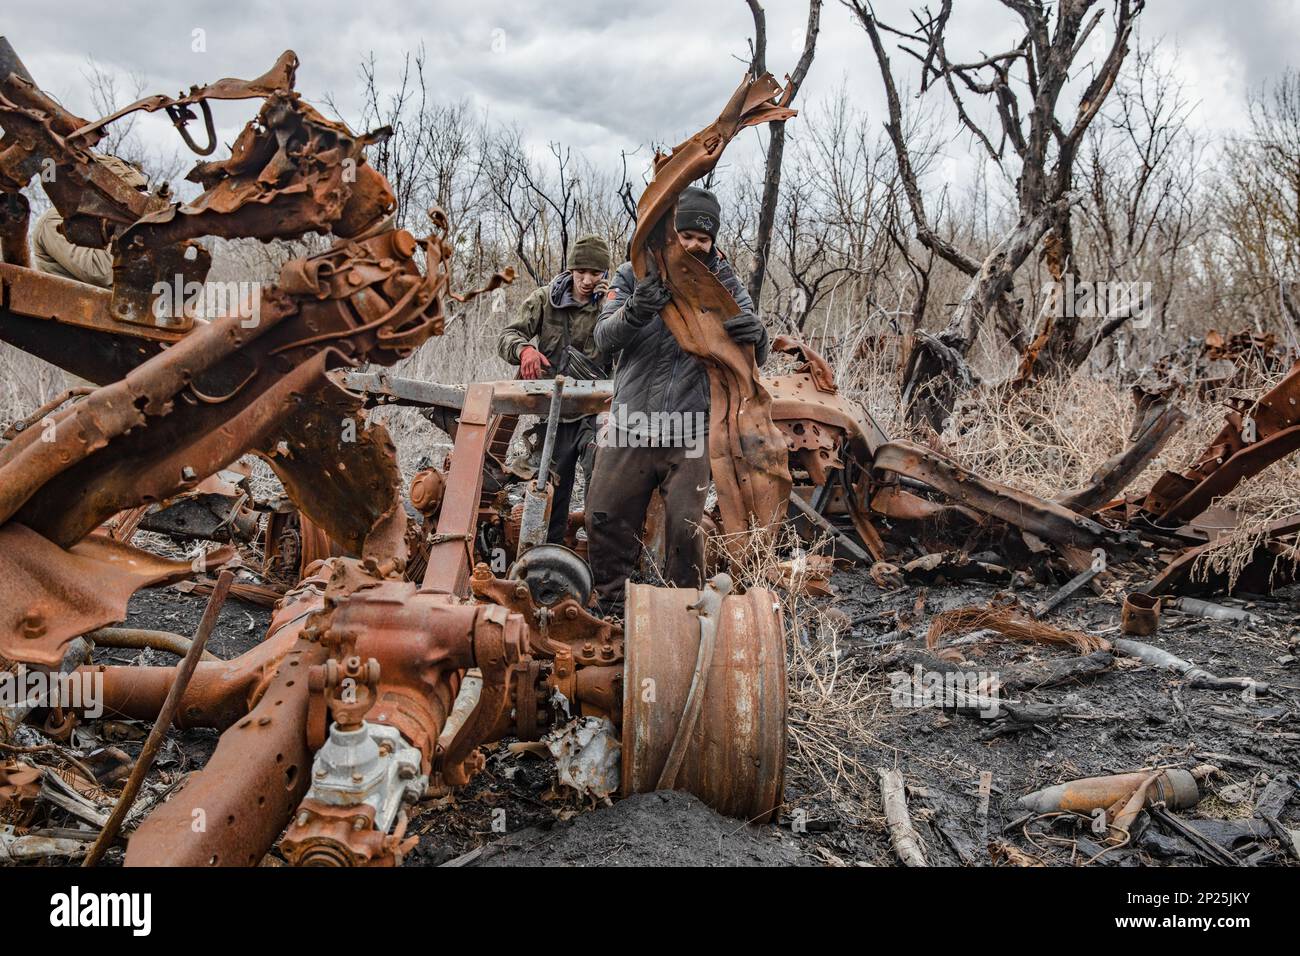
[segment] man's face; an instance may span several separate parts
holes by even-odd
[[[700,259],[707,259],[712,250],[713,240],[709,234],[703,231],[686,229],[678,232],[679,241],[684,249],[692,255]]]
[[[574,298],[584,302],[589,300],[595,287],[602,277],[603,273],[597,270],[583,269],[572,270]]]

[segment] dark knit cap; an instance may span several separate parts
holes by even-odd
[[[675,224],[677,231],[690,230],[705,232],[715,241],[720,227],[720,205],[715,195],[709,190],[691,186],[684,189],[678,200]]]
[[[578,239],[571,248],[568,257],[567,268],[571,270],[578,269],[590,270],[603,272],[609,269],[611,257],[608,245],[604,239],[596,235],[587,235]]]

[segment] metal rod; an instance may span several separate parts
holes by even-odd
[[[555,378],[555,387],[551,400],[545,436],[539,468],[535,481],[535,488],[539,490],[545,487],[549,477],[550,467],[553,455],[555,439],[561,413],[561,407],[562,395],[566,379],[561,375]]]
[[[868,564],[872,563],[872,557],[798,495],[793,493],[789,497],[789,501],[813,523],[833,536],[838,544],[858,560]]]
[[[225,568],[219,575],[188,652],[177,667],[177,673],[155,722],[119,798],[117,803],[96,840],[83,861],[83,867],[93,867],[98,864],[115,838],[134,801],[178,709],[182,697],[216,623],[233,579],[233,572]]]
[[[1032,615],[1035,619],[1039,619],[1049,613],[1098,575],[1099,570],[1091,566],[1079,573],[1046,600],[1032,610]]]

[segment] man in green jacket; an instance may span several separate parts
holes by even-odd
[[[608,377],[608,360],[594,342],[593,331],[600,314],[611,259],[608,245],[600,236],[588,235],[577,240],[570,251],[566,269],[547,284],[537,288],[522,304],[518,315],[500,335],[498,350],[504,360],[519,367],[522,379],[552,378],[562,374],[568,379],[593,380]],[[569,509],[578,461],[583,460],[584,474],[590,479],[596,427],[596,416],[578,416],[562,420],[556,434],[552,463],[556,484],[546,540],[562,544],[567,529]]]

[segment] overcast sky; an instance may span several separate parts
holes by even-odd
[[[165,3],[64,0],[47,17],[28,11],[0,26],[40,84],[78,113],[92,114],[83,79],[90,57],[108,69],[140,75],[147,93],[176,91],[225,76],[253,77],[268,69],[282,50],[292,47],[299,56],[298,88],[317,105],[330,93],[346,114],[357,105],[359,61],[374,52],[382,82],[397,83],[403,53],[423,43],[439,93],[450,100],[467,97],[499,120],[518,123],[534,147],[556,139],[584,150],[597,163],[616,162],[620,149],[656,142],[674,143],[713,119],[742,75],[753,24],[743,0],[552,0],[543,4],[503,0],[302,0]],[[1151,0],[1140,19],[1144,40],[1164,39],[1177,60],[1190,99],[1200,104],[1191,121],[1213,132],[1240,126],[1247,90],[1299,61],[1300,0]],[[883,117],[883,93],[865,33],[838,0],[827,0],[815,63],[797,105],[816,104],[843,81],[873,117]],[[949,31],[951,55],[1005,50],[1019,37],[1018,20],[995,0],[957,0]],[[767,0],[770,70],[779,77],[793,67],[803,40],[804,0]],[[217,113],[225,143],[253,113],[248,103],[222,106]],[[908,25],[909,0],[878,0],[876,10],[887,23]],[[175,138],[164,115],[142,120],[143,134],[172,148]],[[749,132],[729,160],[743,162],[753,154],[758,134]],[[957,137],[950,148],[957,158],[969,154],[966,143]],[[897,53],[896,68],[909,59]]]

